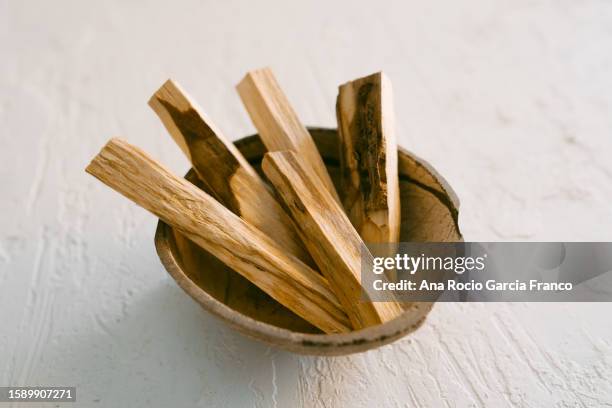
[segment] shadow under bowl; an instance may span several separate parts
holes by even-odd
[[[325,334],[277,302],[250,282],[160,220],[155,235],[155,245],[162,264],[179,286],[205,309],[245,335],[277,347],[302,354],[321,355],[342,355],[369,350],[394,341],[417,329],[424,320],[434,304],[421,302],[406,304],[404,313],[393,321],[344,334]],[[400,148],[398,154],[398,167],[400,183],[402,222],[400,241],[405,242],[455,242],[463,240],[458,225],[458,201],[453,191],[431,166],[407,151]],[[337,187],[339,178],[338,138],[336,129],[308,128]],[[260,163],[266,150],[259,137],[255,135],[238,140],[235,144],[248,161],[260,172]],[[185,176],[190,182],[202,187],[192,168]],[[341,199],[343,193],[339,188]]]

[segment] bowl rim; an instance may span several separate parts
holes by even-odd
[[[389,343],[418,328],[423,322],[433,306],[432,302],[422,302],[414,303],[412,308],[393,320],[383,324],[345,333],[332,334],[318,333],[301,333],[260,321],[231,308],[211,295],[205,290],[194,283],[182,269],[173,251],[172,227],[158,219],[154,240],[157,253],[163,266],[182,289],[208,311],[245,335],[290,350],[307,354],[327,354],[324,349],[329,349],[330,354],[346,354],[362,351]],[[457,222],[459,202],[453,190],[431,165],[405,149],[398,146],[398,155],[404,154],[412,159],[432,176],[450,200],[444,203],[450,210],[458,232],[460,234]],[[256,133],[233,142],[239,147],[254,142],[260,142],[259,137]],[[307,127],[310,132],[336,132],[335,128],[319,128]],[[194,169],[189,169],[185,177],[192,175]]]

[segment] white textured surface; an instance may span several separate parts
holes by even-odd
[[[305,124],[333,126],[337,84],[382,68],[393,79],[400,143],[430,161],[453,185],[462,201],[461,224],[467,240],[612,240],[612,3],[608,1],[496,1],[312,2],[193,1],[189,2],[85,1],[0,1],[0,172],[2,183],[0,212],[0,385],[77,385],[79,406],[130,407],[165,406],[237,407],[490,406],[612,406],[612,306],[608,304],[438,304],[421,330],[396,344],[356,356],[337,358],[301,357],[269,348],[237,335],[206,314],[171,281],[157,259],[152,243],[155,219],[82,172],[86,164],[110,136],[122,135],[182,174],[188,165],[145,101],[169,75],[179,81],[233,139],[254,132],[233,88],[249,68],[271,65]]]

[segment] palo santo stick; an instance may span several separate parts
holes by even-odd
[[[149,100],[149,104],[159,117],[173,138],[191,162],[198,176],[210,193],[234,213],[273,239],[289,253],[311,265],[315,265],[295,232],[290,218],[276,200],[266,184],[238,150],[189,98],[185,92],[171,80],[167,80]]]
[[[139,149],[120,139],[111,139],[85,170],[128,198],[157,216],[252,282],[272,297],[295,313],[327,333],[344,332],[349,331],[350,323],[325,279],[294,256],[286,254],[284,249],[263,233],[234,214],[213,198],[186,180],[175,176],[167,169],[152,159]]]
[[[341,202],[320,154],[311,136],[299,119],[269,68],[263,68],[248,73],[236,88],[264,144],[269,151],[289,150],[293,151],[306,163],[305,167],[311,170],[320,178],[323,185],[338,202]]]
[[[341,149],[340,153],[342,176],[342,187],[346,193],[343,205],[350,220],[364,241],[368,243],[399,242],[401,215],[397,160],[397,146],[395,136],[391,82],[383,73],[379,72],[372,75],[349,82],[339,87],[336,109]]]
[[[353,327],[357,329],[382,323],[395,318],[402,313],[402,307],[396,302],[362,302],[361,267],[363,242],[340,206],[327,191],[319,188],[306,170],[300,164],[296,155],[290,151],[280,151],[265,154],[263,161],[263,168],[266,175],[276,188],[293,217],[300,236],[343,306],[348,315]]]

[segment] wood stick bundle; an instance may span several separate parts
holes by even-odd
[[[236,88],[268,151],[263,160],[263,169],[272,186],[268,185],[233,145],[177,84],[169,80],[151,97],[149,103],[173,138],[190,161],[204,186],[204,191],[188,181],[175,175],[137,148],[120,139],[111,139],[86,169],[90,174],[154,214],[257,286],[281,304],[326,333],[339,333],[356,330],[390,321],[404,312],[398,302],[372,302],[361,288],[361,261],[372,257],[369,252],[361,253],[365,242],[397,242],[399,238],[399,202],[396,144],[393,131],[390,82],[380,73],[350,82],[340,87],[337,104],[342,180],[344,207],[313,139],[299,120],[269,68],[249,72]]]

